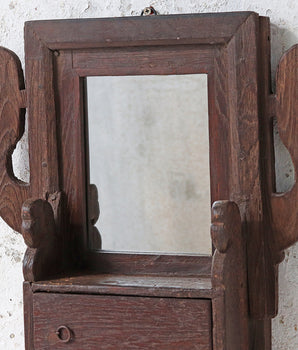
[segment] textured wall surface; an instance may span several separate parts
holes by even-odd
[[[139,15],[142,8],[151,4],[162,14],[208,12],[249,10],[271,17],[272,45],[272,67],[275,72],[277,62],[283,52],[293,44],[298,43],[298,0],[204,0],[200,1],[190,0],[153,1],[149,2],[145,0],[62,0],[56,1],[34,0],[1,0],[0,7],[0,44],[16,52],[23,62],[23,28],[24,22],[28,20],[79,17],[97,17]],[[0,349],[24,349],[23,334],[22,293],[22,281],[21,262],[25,248],[21,236],[13,232],[4,222],[0,220]],[[273,350],[298,350],[298,245],[295,246],[288,250],[285,261],[280,265],[280,313],[273,322]],[[293,173],[290,162],[283,147],[279,142],[277,137],[277,150],[279,157],[277,166],[278,170],[278,189],[289,189],[293,180]],[[14,154],[14,166],[16,175],[25,180],[29,179],[29,171],[26,152],[26,138],[23,138]]]

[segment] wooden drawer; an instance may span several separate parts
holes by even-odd
[[[212,350],[211,313],[211,300],[138,297],[86,295],[43,293],[35,293],[33,299],[33,321],[35,350],[44,349],[77,349],[81,350],[88,349],[121,349],[125,350],[132,349],[180,349]],[[66,340],[70,336],[70,341]]]

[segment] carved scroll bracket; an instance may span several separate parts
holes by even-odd
[[[286,147],[291,155],[295,170],[295,184],[289,192],[279,194],[274,193],[271,198],[272,219],[274,232],[274,240],[277,258],[282,251],[298,241],[298,149],[298,45],[295,45],[283,55],[279,64],[276,77],[276,94],[273,99],[280,137]]]
[[[31,282],[41,280],[45,277],[48,277],[61,271],[62,265],[62,249],[63,245],[56,226],[54,210],[48,201],[41,199],[29,199],[23,204],[22,211],[22,232],[24,240],[28,248],[25,254],[23,265],[23,271],[25,280]],[[58,197],[60,202],[60,193]],[[58,208],[56,212],[60,212]]]
[[[212,286],[216,295],[214,301],[217,305],[214,309],[214,313],[213,317],[214,321],[215,333],[218,338],[213,340],[217,349],[224,349],[226,344],[227,349],[232,348],[232,344],[238,344],[239,350],[249,350],[248,331],[248,306],[247,289],[246,246],[241,227],[241,216],[237,204],[230,201],[216,201],[212,207],[212,216],[211,235],[213,244],[216,249],[214,253],[212,265]],[[224,322],[221,316],[223,314],[226,315]]]
[[[0,47],[0,215],[13,230],[23,233],[24,239],[28,247],[23,263],[23,268],[25,280],[30,281],[41,280],[44,275],[48,277],[51,273],[60,271],[62,255],[60,247],[63,246],[63,242],[59,242],[59,234],[62,225],[61,220],[61,192],[57,191],[58,185],[53,187],[47,178],[39,179],[35,172],[36,168],[41,162],[35,160],[32,173],[30,177],[32,184],[25,183],[16,178],[13,171],[12,160],[12,154],[18,142],[24,133],[26,108],[30,108],[27,98],[27,90],[25,90],[24,78],[20,60],[12,51]],[[48,159],[46,163],[53,174],[57,168]],[[38,156],[44,153],[39,148],[37,153],[37,147],[31,147]],[[36,180],[42,184],[43,194],[36,186]],[[43,112],[36,113],[36,123],[40,123],[39,115]],[[55,187],[56,192],[50,194],[46,191]],[[55,129],[48,116],[45,120]],[[56,152],[49,152],[56,161]],[[45,199],[28,199],[34,196]],[[35,110],[31,107],[30,117]],[[55,145],[56,139],[53,135],[52,139]],[[53,176],[53,181],[55,182],[58,176]],[[37,130],[33,123],[32,129]],[[55,120],[55,114],[50,116]],[[34,135],[35,140],[39,135]],[[48,151],[47,145],[45,155]],[[30,163],[33,158],[31,154]]]
[[[13,173],[12,160],[12,155],[17,143],[24,133],[26,98],[26,94],[24,88],[24,79],[21,64],[18,58],[13,52],[0,46],[0,214],[10,227],[21,233],[21,208],[23,203],[29,196],[30,186],[17,179]]]

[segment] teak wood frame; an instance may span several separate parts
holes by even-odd
[[[297,181],[291,191],[285,194],[275,194],[273,165],[272,118],[277,117],[280,134],[291,155],[297,171],[297,66],[298,46],[293,47],[282,59],[278,68],[276,95],[271,94],[270,79],[270,56],[269,19],[250,12],[237,13],[93,19],[26,22],[25,28],[25,53],[26,85],[18,58],[11,51],[1,48],[0,85],[1,95],[0,135],[1,139],[0,214],[13,229],[22,233],[28,248],[24,260],[24,300],[26,339],[26,349],[39,348],[39,327],[34,318],[33,306],[41,292],[123,295],[170,297],[178,303],[179,297],[212,300],[212,349],[271,349],[270,320],[277,314],[277,265],[282,260],[283,250],[298,240],[297,208],[298,188]],[[87,111],[85,107],[86,87],[86,76],[97,75],[190,74],[208,73],[208,101],[209,114],[211,193],[213,208],[211,233],[214,250],[212,258],[203,256],[124,254],[100,251],[100,235],[94,226],[99,216],[96,187],[89,184],[88,161]],[[79,271],[82,276],[87,273],[155,276],[205,278],[210,279],[210,286],[204,289],[128,287],[98,286],[92,282],[84,289],[87,279],[70,286],[67,279]],[[21,183],[13,174],[11,155],[24,130],[25,109],[27,113],[29,136],[30,184]],[[67,277],[57,283],[45,281],[60,275]],[[203,344],[198,349],[211,349],[211,341]],[[182,348],[193,344],[186,338]],[[143,349],[151,344],[144,340]],[[55,343],[54,349],[61,348]]]

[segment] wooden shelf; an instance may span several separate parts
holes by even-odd
[[[181,277],[174,276],[170,277],[150,275],[135,275],[113,274],[91,274],[82,273],[69,277],[63,277],[46,281],[36,282],[32,283],[32,288],[33,292],[73,293],[86,294],[100,294],[123,295],[134,295],[160,297],[193,298],[212,298],[211,277]]]

